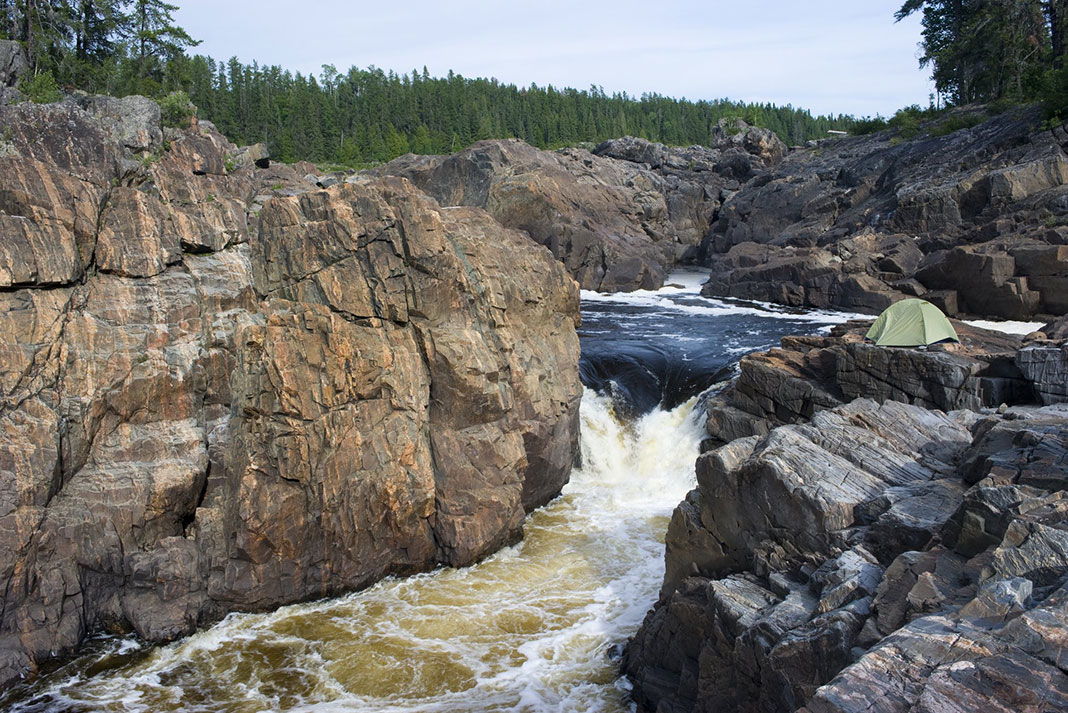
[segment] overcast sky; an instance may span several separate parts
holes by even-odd
[[[820,113],[889,114],[911,103],[927,105],[932,86],[917,60],[920,27],[917,16],[895,24],[893,14],[903,0],[776,0],[722,1],[541,0],[536,3],[472,0],[376,2],[332,0],[175,0],[181,7],[174,17],[201,45],[192,51],[222,59],[237,58],[319,75],[323,64],[334,64],[339,70],[372,65],[401,73],[426,67],[433,76],[444,76],[450,69],[466,77],[494,77],[505,83],[568,86],[584,89],[597,84],[609,93],[624,91],[636,97],[647,91],[694,100],[722,98],[790,104]]]

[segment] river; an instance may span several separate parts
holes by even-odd
[[[336,599],[286,607],[269,614],[233,614],[215,626],[174,644],[154,648],[129,637],[101,637],[88,643],[80,655],[0,698],[0,706],[21,713],[45,711],[302,711],[312,712],[435,711],[628,711],[627,682],[617,675],[619,651],[655,600],[663,574],[663,536],[672,510],[694,483],[694,466],[703,432],[696,394],[729,377],[740,355],[775,344],[784,333],[809,333],[845,318],[837,313],[793,313],[755,304],[732,304],[699,296],[700,273],[676,273],[663,290],[616,295],[583,294],[582,376],[588,387],[581,404],[583,462],[559,498],[527,518],[523,541],[468,569],[443,569],[405,579],[388,579],[364,591]]]

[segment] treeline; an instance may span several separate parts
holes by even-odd
[[[1066,41],[1068,37],[1068,0],[907,0],[894,16],[899,20],[919,11],[922,15],[923,34],[921,66],[931,66],[933,80],[939,93],[949,104],[960,105],[981,102],[1018,102],[1040,99],[1046,100],[1048,109],[1055,113],[1068,105],[1057,97],[1058,93],[1068,96],[1068,76],[1065,69]]]
[[[344,73],[327,64],[318,77],[231,59],[226,63],[185,52],[198,43],[172,21],[177,6],[161,0],[0,0],[0,36],[23,43],[32,69],[19,87],[36,101],[58,100],[59,90],[75,88],[120,96],[137,92],[163,100],[180,117],[186,94],[198,108],[198,117],[214,121],[223,133],[240,144],[266,142],[275,156],[286,161],[300,160],[348,165],[384,161],[407,152],[442,153],[455,151],[479,139],[518,137],[542,149],[629,135],[676,145],[710,142],[712,129],[722,118],[739,118],[774,131],[789,144],[826,136],[827,129],[847,129],[853,118],[816,116],[798,108],[727,101],[685,101],[654,94],[632,97],[624,93],[607,94],[600,88],[517,87],[490,79],[468,79],[450,72],[447,77],[431,77],[427,71],[398,74],[374,68],[353,68]]]
[[[211,119],[228,136],[240,143],[264,142],[283,160],[303,159],[344,164],[386,160],[404,153],[450,153],[480,139],[516,137],[543,148],[631,135],[675,145],[710,142],[712,129],[721,118],[738,117],[775,131],[789,144],[827,135],[827,129],[848,127],[850,117],[816,117],[801,109],[718,100],[694,102],[650,94],[635,99],[620,93],[608,95],[599,86],[584,90],[532,86],[520,88],[491,79],[468,79],[450,72],[446,78],[431,77],[425,69],[401,75],[374,68],[353,68],[343,74],[326,65],[318,78],[271,67],[242,64],[234,58],[224,64],[198,55],[188,61],[188,91],[201,117]]]
[[[384,161],[407,152],[442,153],[455,151],[479,139],[517,137],[543,149],[630,135],[674,145],[710,143],[718,120],[736,118],[773,130],[789,145],[824,137],[830,129],[861,133],[904,122],[908,127],[927,118],[928,109],[910,106],[891,119],[817,116],[801,109],[726,100],[690,101],[651,94],[634,97],[593,86],[585,90],[503,84],[494,79],[468,79],[450,72],[446,77],[431,77],[425,69],[401,75],[372,67],[341,72],[329,64],[316,76],[231,59],[225,63],[186,52],[198,43],[172,21],[177,6],[161,0],[0,0],[0,37],[19,41],[25,48],[31,69],[19,88],[36,101],[56,100],[61,90],[74,88],[120,96],[138,92],[161,100],[168,118],[183,117],[190,98],[199,108],[199,117],[212,120],[236,143],[266,142],[276,158],[348,165]],[[1068,0],[905,0],[895,18],[922,13],[923,33],[921,65],[928,67],[944,105],[1044,101],[1051,123],[1068,116]]]

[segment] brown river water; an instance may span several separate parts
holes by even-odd
[[[285,607],[269,614],[234,614],[212,627],[174,644],[152,648],[132,638],[106,638],[90,641],[79,656],[0,698],[0,708],[20,713],[109,711],[342,712],[617,712],[630,710],[627,681],[618,676],[620,650],[656,599],[663,574],[663,538],[672,510],[694,484],[694,467],[703,431],[692,394],[725,376],[741,354],[775,343],[783,333],[810,332],[847,316],[824,313],[797,314],[759,305],[726,303],[699,297],[700,274],[683,274],[661,292],[583,296],[583,377],[629,402],[627,419],[619,418],[611,400],[588,389],[581,404],[583,462],[559,498],[527,518],[524,541],[464,570],[443,569],[406,579],[388,579],[368,589],[337,599]]]
[[[276,711],[457,711],[627,711],[626,682],[618,677],[618,650],[656,599],[663,569],[663,537],[671,511],[694,484],[693,468],[701,435],[693,414],[694,398],[671,411],[655,410],[627,427],[615,418],[610,400],[587,391],[582,402],[583,467],[575,471],[562,496],[528,518],[523,541],[466,570],[444,569],[405,579],[388,579],[369,589],[338,599],[286,607],[272,613],[231,615],[216,626],[169,646],[145,648],[132,639],[103,641],[36,684],[33,696],[14,706],[15,711]]]

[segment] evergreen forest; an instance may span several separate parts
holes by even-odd
[[[607,94],[597,86],[584,90],[536,86],[518,87],[491,79],[469,79],[450,72],[446,78],[434,78],[425,69],[401,75],[372,67],[340,73],[332,66],[325,66],[319,78],[288,72],[277,66],[244,65],[235,59],[223,64],[198,55],[189,60],[184,85],[201,116],[212,119],[226,135],[240,143],[265,142],[282,160],[305,159],[343,164],[388,160],[403,153],[450,153],[481,139],[516,137],[543,149],[632,135],[672,145],[708,144],[712,129],[722,118],[739,118],[777,132],[787,143],[800,143],[808,139],[826,137],[828,129],[846,127],[849,117],[815,117],[803,110],[766,104],[745,104],[724,100],[691,102],[649,93],[637,99],[623,94]]]
[[[405,153],[449,153],[480,139],[516,137],[543,149],[632,135],[672,145],[708,144],[717,121],[736,118],[773,130],[790,146],[827,135],[828,129],[862,133],[888,126],[882,117],[816,116],[800,108],[717,99],[692,101],[651,94],[606,93],[602,88],[519,87],[492,79],[430,76],[425,67],[405,74],[371,67],[341,71],[327,64],[317,76],[232,59],[223,61],[192,53],[198,42],[173,21],[176,5],[160,0],[0,0],[0,37],[17,40],[24,46],[31,70],[18,87],[34,101],[52,101],[71,89],[116,95],[143,94],[161,100],[165,118],[175,124],[188,119],[194,104],[198,118],[212,120],[227,137],[240,144],[265,142],[276,159],[351,166],[385,161]],[[1064,65],[1068,0],[907,0],[896,14],[897,20],[919,12],[924,26],[920,65],[929,66],[941,99],[946,106],[983,102],[1023,102],[1044,99],[1052,121],[1068,115],[1068,69]],[[913,106],[889,121],[891,128],[926,118],[933,110]]]
[[[921,13],[923,29],[920,64],[931,67],[933,80],[940,95],[952,106],[979,102],[1026,101],[1037,98],[1051,99],[1057,84],[1064,82],[1066,39],[1068,35],[1068,0],[907,0],[894,16],[898,21],[915,13]]]
[[[323,164],[355,165],[385,161],[405,153],[448,153],[481,139],[517,137],[541,149],[630,135],[674,145],[708,143],[711,129],[723,118],[739,118],[775,131],[789,144],[826,136],[827,129],[847,129],[853,118],[814,116],[802,109],[727,101],[689,101],[649,93],[638,97],[605,93],[599,86],[581,90],[548,86],[518,87],[492,79],[468,78],[449,72],[446,77],[431,77],[425,69],[402,74],[373,67],[342,72],[327,64],[317,76],[231,59],[226,62],[191,53],[197,42],[173,22],[176,5],[159,0],[0,0],[0,36],[23,43],[33,72],[20,88],[35,100],[57,100],[61,90],[79,89],[119,96],[136,93],[163,100],[167,109],[188,99],[197,107],[198,118],[212,120],[227,137],[240,144],[265,142],[275,157],[284,161],[307,160]]]

